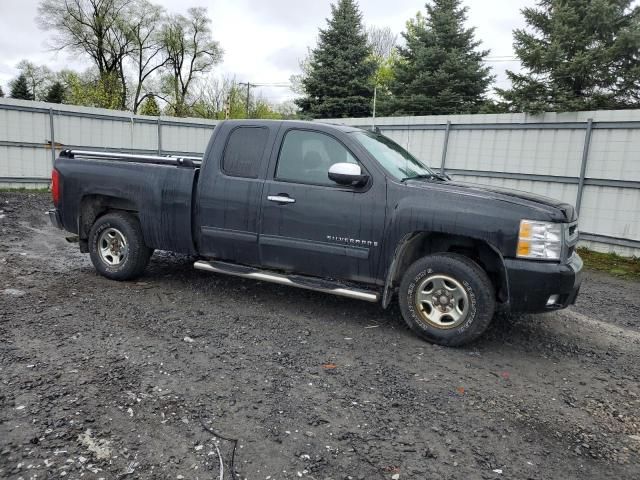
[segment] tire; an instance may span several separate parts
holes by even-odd
[[[145,245],[143,236],[139,221],[134,215],[124,212],[112,212],[99,217],[95,222],[90,230],[88,242],[90,257],[95,268],[101,275],[114,280],[128,280],[133,279],[141,275],[146,267],[154,250]]]
[[[423,257],[411,265],[403,277],[399,292],[399,303],[404,320],[417,335],[429,342],[446,346],[461,346],[478,338],[486,329],[492,320],[496,306],[494,288],[485,271],[477,263],[462,255],[445,253]]]

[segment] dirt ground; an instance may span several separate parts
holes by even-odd
[[[42,213],[50,207],[48,195],[0,192],[0,479],[129,479],[231,479],[234,441],[236,478],[259,479],[640,479],[640,284],[589,272],[576,307],[539,316],[498,317],[481,340],[466,348],[448,349],[424,343],[405,329],[397,307],[385,311],[376,305],[316,293],[201,272],[192,268],[193,259],[156,252],[143,279],[121,284],[98,276],[86,256],[50,225]]]

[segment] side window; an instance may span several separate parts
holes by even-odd
[[[230,133],[224,153],[222,164],[222,169],[227,175],[232,176],[250,178],[257,178],[260,167],[260,161],[264,152],[268,137],[268,129],[263,127],[238,127]]]
[[[285,136],[279,156],[275,177],[279,180],[301,183],[332,186],[337,185],[327,177],[330,166],[336,163],[358,163],[355,159],[342,144],[330,136],[322,133],[299,130],[291,130]]]

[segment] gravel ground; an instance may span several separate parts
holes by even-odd
[[[448,349],[424,343],[405,329],[397,307],[384,312],[379,306],[280,286],[205,273],[192,269],[192,259],[156,252],[144,277],[135,282],[116,283],[96,275],[89,260],[47,223],[42,213],[50,206],[47,194],[0,193],[0,478],[179,479],[230,479],[234,441],[236,478],[261,479],[535,479],[640,479],[640,284],[589,272],[577,305],[565,311],[536,316],[498,317],[481,340],[466,348]]]

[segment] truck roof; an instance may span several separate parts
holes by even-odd
[[[325,122],[294,120],[276,120],[258,119],[254,120],[250,119],[236,119],[232,120],[225,120],[220,123],[229,123],[241,125],[258,125],[265,124],[263,125],[285,124],[296,127],[307,128],[314,125],[320,125],[348,133],[352,132],[361,131],[361,128],[349,125]]]

